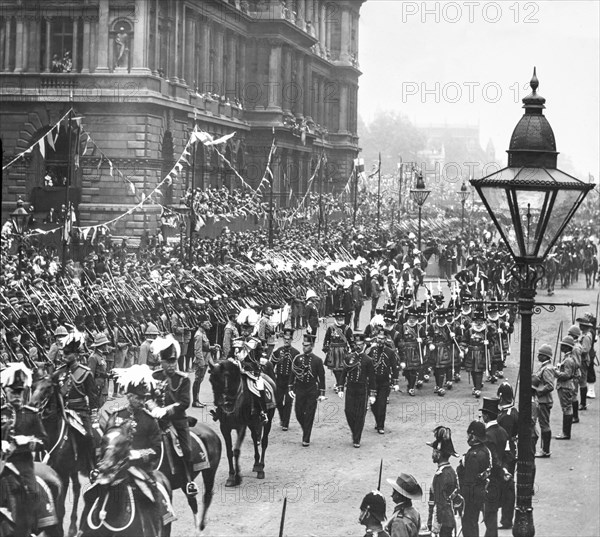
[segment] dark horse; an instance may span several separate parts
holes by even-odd
[[[598,271],[598,260],[591,250],[585,250],[584,254],[583,267],[584,272],[586,279],[586,289],[595,288],[596,275]]]
[[[212,500],[215,478],[220,461],[222,449],[221,441],[217,433],[207,425],[196,422],[195,418],[189,417],[192,442],[192,459],[197,461],[200,448],[197,438],[204,444],[207,454],[209,467],[201,470],[194,470],[192,476],[193,480],[202,472],[204,486],[203,505],[203,510],[198,520],[198,502],[195,495],[185,495],[194,516],[194,525],[202,531],[206,526],[206,516]],[[172,490],[179,489],[185,494],[187,479],[182,459],[176,452],[172,442],[172,437],[168,430],[162,430],[161,451],[153,468],[158,471],[168,479]],[[100,411],[100,423],[110,422],[110,414],[122,407],[127,406],[126,401],[120,404],[115,401],[106,403]]]
[[[144,470],[130,463],[130,454],[134,428],[134,423],[130,420],[125,420],[117,426],[114,419],[110,419],[102,439],[95,483],[84,493],[84,507],[81,519],[80,532],[81,537],[143,536],[148,537],[161,537],[170,535],[170,524],[175,518],[171,508],[169,509],[161,489],[168,498],[168,506],[171,504],[172,494],[168,479],[157,471],[152,477]],[[156,483],[154,487],[153,478]]]
[[[229,476],[224,486],[229,487],[240,485],[242,480],[240,473],[239,461],[241,446],[244,439],[247,427],[250,429],[254,447],[254,466],[252,471],[257,473],[257,479],[264,479],[265,475],[264,468],[265,453],[268,446],[268,439],[275,410],[274,404],[267,412],[268,421],[264,425],[260,418],[256,397],[249,389],[247,378],[242,372],[238,364],[230,360],[226,360],[219,363],[212,368],[210,378],[214,396],[214,403],[219,413],[220,429],[225,441],[229,467]],[[263,375],[264,382],[271,384],[274,393],[276,387],[270,377]],[[235,449],[232,445],[232,433],[234,429],[237,434]],[[259,444],[262,449],[259,454]]]
[[[75,437],[76,432],[70,424],[65,412],[61,394],[49,376],[45,376],[39,379],[34,385],[33,392],[30,400],[30,404],[40,409],[42,420],[48,435],[48,452],[44,460],[52,468],[57,472],[62,484],[62,493],[57,501],[57,514],[61,524],[65,514],[65,499],[70,483],[73,488],[73,504],[68,535],[73,537],[77,532],[77,511],[81,488],[78,473],[84,469],[79,464],[81,460],[78,456]]]

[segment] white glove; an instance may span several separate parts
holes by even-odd
[[[294,391],[290,390],[288,393],[291,398],[294,399],[295,399],[296,395]]]
[[[371,396],[369,398],[369,404],[373,405],[374,403],[375,405],[376,397],[372,396]]]
[[[434,344],[433,343],[429,345],[429,350],[432,351],[436,349],[434,348],[436,348]]]
[[[460,325],[461,330],[463,330],[464,332],[465,326],[464,324],[463,324]]]
[[[344,392],[340,390],[338,393],[338,397],[341,399],[345,398],[344,397]]]
[[[423,339],[419,337],[415,340],[419,343],[422,343],[423,341]]]
[[[393,386],[393,390],[396,392],[398,392],[400,389],[399,384],[398,386],[397,384]]]
[[[484,340],[484,345],[487,346],[489,345],[489,341],[488,340]]]
[[[166,414],[166,410],[165,409],[160,407],[155,407],[151,412],[151,413],[154,418],[158,419],[162,418]]]
[[[465,355],[463,351],[460,351],[459,353],[459,357],[462,358],[464,358]]]
[[[321,402],[327,399],[327,397],[325,396],[319,396],[318,398],[318,402]]]
[[[456,334],[452,332],[450,332],[450,334],[451,338],[455,338]]]
[[[405,362],[401,362],[400,365],[400,369],[405,369],[406,365],[406,363]]]
[[[137,460],[142,458],[141,452],[138,450],[132,449],[130,450],[130,454],[129,456],[130,460]]]

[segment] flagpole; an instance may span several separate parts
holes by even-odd
[[[270,190],[269,213],[269,226],[268,241],[269,249],[273,248],[273,238],[274,233],[273,226],[273,200],[275,175],[271,171]],[[272,146],[274,147],[272,158],[273,163],[275,159],[275,150],[276,152],[275,143],[275,130],[274,126],[272,130],[273,135]],[[280,173],[280,169],[277,171]]]
[[[380,225],[380,220],[381,198],[381,154],[379,151],[378,172],[378,187],[377,210],[377,228],[379,234],[381,232]]]
[[[358,176],[357,167],[358,166],[354,165],[354,196],[353,219],[353,227],[357,226],[356,225],[356,218],[358,202],[357,198],[358,190]],[[358,159],[358,150],[357,152],[357,161]]]
[[[68,122],[68,158],[67,181],[65,191],[65,204],[66,210],[64,218],[64,224],[62,242],[62,258],[61,271],[62,275],[66,275],[67,241],[67,231],[70,235],[70,230],[68,227],[71,217],[69,209],[69,197],[70,185],[72,178],[72,127],[73,105],[73,92],[71,89],[70,96],[70,108]]]
[[[201,142],[196,141],[193,145],[192,162],[191,185],[190,215],[189,247],[188,254],[188,263],[191,268],[193,264],[193,242],[192,242],[195,225],[194,201],[195,181],[196,162],[197,154],[197,145]],[[193,126],[196,128],[196,125]]]
[[[322,151],[320,160],[318,164],[319,168],[319,206],[318,229],[318,241],[320,244],[322,222],[323,220],[322,194],[323,186],[323,178],[322,173],[323,155],[324,149],[322,146]]]

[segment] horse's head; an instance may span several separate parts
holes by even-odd
[[[241,371],[239,366],[232,361],[226,360],[215,365],[211,371],[210,380],[213,388],[214,404],[227,413],[233,412],[239,393],[241,380]]]
[[[134,424],[132,420],[126,419],[124,420],[114,415],[109,418],[106,429],[101,441],[100,456],[97,468],[98,475],[97,482],[101,484],[111,484],[122,470],[128,466],[130,451],[134,430]]]
[[[54,391],[54,385],[51,377],[47,375],[41,377],[33,383],[32,393],[29,402],[30,405],[40,409],[44,409],[51,397]]]

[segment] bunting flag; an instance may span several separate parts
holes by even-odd
[[[27,154],[33,151],[36,146],[39,147],[41,153],[43,158],[45,158],[45,144],[47,140],[52,137],[52,131],[57,127],[57,138],[58,136],[59,126],[72,111],[72,108],[67,111],[49,131],[42,137],[25,150],[20,153],[4,166],[2,168],[3,171],[7,169],[14,164],[14,163]],[[50,145],[54,148],[55,138]]]

